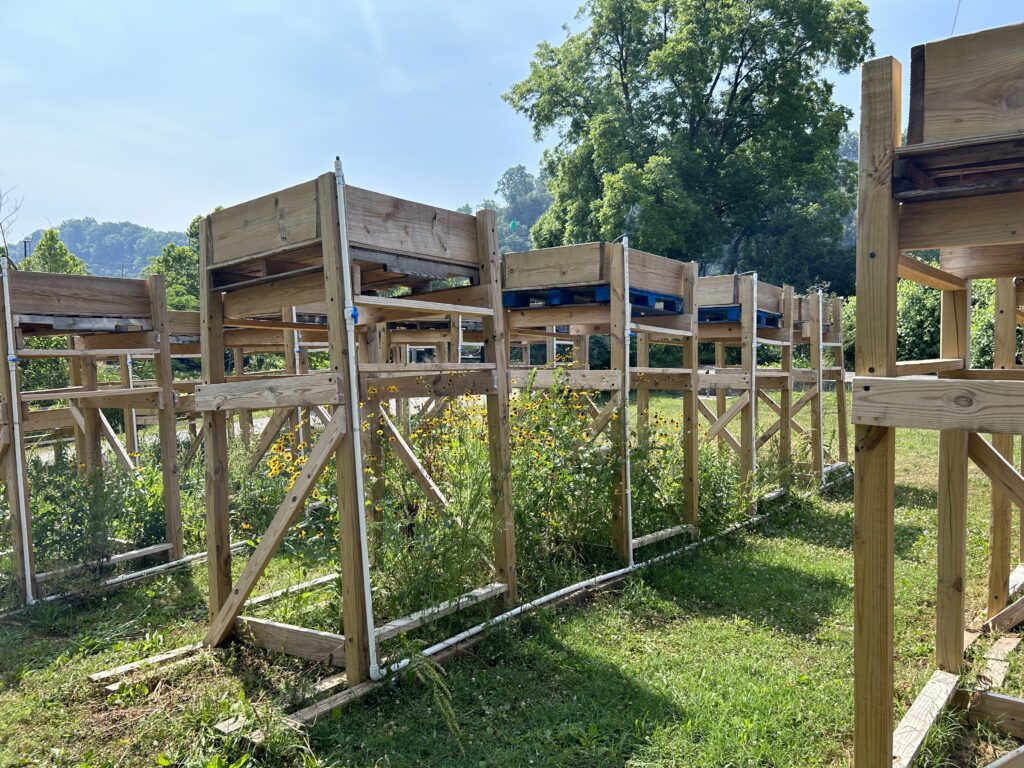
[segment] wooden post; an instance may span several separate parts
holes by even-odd
[[[854,768],[879,768],[892,765],[893,693],[893,660],[895,428],[857,425],[855,432],[856,471],[855,475],[854,578],[855,583],[854,620]],[[891,168],[901,129],[901,65],[893,57],[867,62],[862,69],[862,88],[857,225],[857,373],[862,376],[896,376],[896,297],[898,254],[898,207],[891,194]]]
[[[792,474],[792,421],[793,361],[794,328],[797,322],[795,310],[794,288],[790,285],[783,285],[782,325],[788,330],[789,343],[781,347],[781,370],[789,374],[783,382],[779,395],[779,461],[783,485],[788,488],[791,482]]]
[[[251,412],[247,410],[241,410],[237,412],[239,423],[239,428],[240,434],[243,444],[247,450],[251,447],[251,434],[253,425]],[[236,376],[242,376],[245,374],[244,367],[244,354],[242,348],[234,348],[232,353],[234,372]]]
[[[83,418],[83,439],[84,455],[79,457],[79,462],[85,465],[85,472],[90,473],[102,469],[102,435],[98,408],[90,401],[86,401],[90,405],[82,405],[80,401],[73,401],[79,409]],[[86,390],[96,390],[98,386],[98,372],[96,358],[91,356],[80,358],[82,385]]]
[[[511,457],[509,415],[509,363],[505,313],[502,308],[501,265],[496,226],[496,216],[493,210],[481,210],[476,213],[477,250],[480,268],[480,284],[486,287],[494,314],[483,318],[483,353],[485,362],[493,362],[496,366],[495,393],[486,395],[488,441],[491,476],[490,490],[494,530],[495,564],[499,581],[509,586],[504,598],[508,606],[518,603],[515,517],[512,499]]]
[[[937,567],[938,571],[936,609],[936,663],[939,669],[959,673],[964,654],[965,597],[964,590],[966,550],[968,460],[968,432],[961,430],[941,430],[940,435],[937,516]],[[941,299],[940,357],[962,359],[969,363],[969,324],[970,295],[968,290],[956,291],[943,291]]]
[[[126,451],[130,454],[136,454],[139,450],[137,435],[137,428],[134,408],[128,407],[123,410],[123,415]],[[119,375],[121,386],[125,388],[131,388],[132,380],[129,369],[130,365],[128,355],[119,355]]]
[[[815,378],[813,385],[816,394],[807,405],[811,410],[810,431],[811,465],[812,473],[819,484],[824,480],[824,450],[822,392],[823,385],[822,370],[823,319],[822,314],[823,307],[821,292],[809,293],[810,309],[809,321],[810,327],[809,362]]]
[[[717,418],[721,418],[725,413],[728,407],[727,398],[727,388],[720,386],[716,386],[715,390],[716,404],[716,414]],[[726,348],[724,342],[714,342],[715,358],[715,370],[720,371],[726,367]],[[720,433],[718,439],[720,448],[727,445],[725,434]]]
[[[88,450],[84,432],[76,418],[73,422],[72,430],[75,446],[75,460],[80,474],[86,474],[86,457]],[[69,377],[71,385],[78,387],[83,386],[82,358],[72,357],[69,361]],[[68,348],[74,350],[76,346],[74,336],[68,336]]]
[[[646,446],[649,440],[650,410],[650,392],[649,385],[642,380],[637,386],[636,395],[637,421],[637,437],[640,444]],[[637,347],[636,366],[642,368],[650,366],[650,342],[648,333],[636,333]]]
[[[757,358],[756,333],[757,303],[757,275],[748,274],[740,276],[739,285],[739,296],[741,307],[741,365],[743,372],[748,378],[748,401],[744,406],[740,414],[741,439],[740,464],[741,477],[748,493],[752,491],[755,479],[757,443],[757,393],[756,380]]]
[[[360,508],[357,485],[360,471],[358,424],[349,424],[345,429],[336,452],[340,550],[343,593],[343,618],[346,672],[349,686],[369,680],[369,631],[366,600],[366,574],[363,564],[367,557],[360,532],[364,510]],[[350,393],[358,390],[350,376],[349,356],[357,352],[350,348],[347,341],[344,290],[345,281],[352,280],[344,264],[342,234],[338,197],[340,191],[334,172],[318,177],[317,186],[320,209],[325,288],[331,370],[338,376],[340,394],[343,402],[338,408],[351,408]]]
[[[180,498],[179,470],[177,452],[176,409],[170,346],[170,336],[164,275],[156,274],[148,278],[152,311],[153,329],[158,335],[159,354],[154,356],[155,380],[157,386],[161,388],[163,403],[157,414],[158,418],[165,526],[165,541],[171,545],[168,556],[171,561],[179,559],[184,556]]]
[[[207,411],[203,413],[204,427],[206,524],[207,557],[210,615],[212,619],[224,604],[232,588],[229,509],[230,480],[228,470],[228,455],[226,415],[223,411]],[[212,237],[210,220],[206,218],[200,223],[201,342],[202,382],[210,384],[222,383],[226,380],[225,365],[223,294],[212,286],[208,266],[212,261]]]
[[[20,407],[20,385],[17,367],[12,368],[5,362],[0,368],[0,385],[5,424],[2,428],[11,432],[12,440],[4,460],[4,474],[11,529],[12,567],[20,602],[26,604],[30,586],[33,597],[39,597],[38,585],[35,579],[34,547],[31,516],[30,490],[27,477],[24,432],[20,431],[18,440],[13,440],[13,410]],[[0,323],[0,347],[6,356],[8,348],[8,330],[6,321]],[[0,317],[6,317],[3,291],[0,291]],[[22,503],[26,511],[24,528],[21,517]],[[26,572],[31,575],[26,580]]]
[[[1011,566],[1012,505],[1010,498],[993,484],[991,491],[990,547],[988,605],[988,617],[993,616],[1006,607],[1009,591],[1009,581]],[[1016,298],[1013,278],[1000,278],[996,280],[993,368],[997,370],[1008,370],[1016,367]],[[1010,434],[992,434],[992,447],[1012,464],[1014,460],[1014,436]]]
[[[618,465],[612,484],[613,503],[612,514],[612,526],[613,546],[621,558],[627,563],[632,561],[631,505],[630,492],[628,428],[629,382],[629,341],[627,319],[629,313],[627,271],[623,245],[616,244],[610,247],[610,369],[619,373],[619,388],[611,395],[615,400],[616,406],[609,429],[611,440],[611,451]]]
[[[684,269],[682,297],[684,307],[693,317],[692,335],[683,346],[683,368],[691,371],[691,386],[683,391],[683,445],[685,505],[683,522],[696,527],[699,522],[699,442],[700,436],[698,404],[699,392],[699,347],[696,323],[698,311],[697,289],[698,283],[698,266],[696,262],[689,262]]]
[[[835,384],[835,392],[837,412],[837,424],[838,455],[840,463],[849,463],[848,434],[848,421],[845,382],[845,358],[843,345],[842,308],[843,299],[836,296],[833,300],[832,313],[833,329],[838,335],[838,346],[833,347],[834,352],[833,359],[834,365],[839,368],[838,378]]]

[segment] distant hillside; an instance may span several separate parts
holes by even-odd
[[[172,242],[178,245],[187,245],[188,241],[184,232],[173,232],[159,231],[129,222],[97,222],[94,218],[67,219],[57,226],[61,239],[71,252],[86,262],[92,274],[111,276],[137,277],[152,257],[158,255],[165,244]],[[37,230],[31,234],[30,253],[41,237],[43,230]],[[13,247],[17,260],[21,258],[21,245],[18,241]]]

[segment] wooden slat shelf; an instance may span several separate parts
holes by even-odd
[[[902,202],[921,201],[990,195],[1024,190],[1024,133],[1013,132],[1007,134],[903,145],[895,149],[896,160],[893,166],[893,197]]]

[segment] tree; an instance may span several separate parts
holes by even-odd
[[[630,234],[635,246],[672,257],[703,259],[721,270],[760,269],[764,279],[787,279],[790,265],[804,262],[803,281],[818,281],[840,256],[843,218],[853,208],[854,167],[839,156],[839,142],[851,112],[833,101],[831,85],[822,74],[826,67],[848,72],[872,52],[866,5],[859,0],[587,0],[577,15],[587,26],[557,46],[543,41],[537,48],[527,78],[513,86],[504,98],[529,119],[538,140],[556,130],[559,142],[543,156],[553,202],[531,230],[537,247]]]
[[[551,200],[543,175],[539,177],[529,172],[523,164],[509,167],[498,180],[495,191],[504,201],[504,206],[487,197],[477,208],[494,210],[496,214],[500,252],[504,253],[528,250],[531,246],[530,234],[531,228],[550,204]],[[456,210],[466,213],[474,213],[474,208],[467,203]]]
[[[141,273],[145,277],[155,274],[165,275],[169,308],[176,310],[198,310],[200,306],[199,251],[199,229],[203,216],[195,216],[186,230],[188,245],[183,246],[171,241],[164,245],[160,254],[152,258]]]
[[[35,247],[31,255],[21,261],[19,265],[19,269],[30,271],[82,275],[88,274],[88,269],[84,261],[73,254],[61,240],[57,230],[52,228],[44,231],[42,237]]]

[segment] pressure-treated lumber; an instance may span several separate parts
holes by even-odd
[[[343,434],[340,420],[332,419],[322,432],[305,466],[294,484],[280,504],[271,522],[232,588],[230,593],[211,621],[211,625],[204,640],[206,645],[215,647],[224,642],[233,628],[234,622],[270,560],[276,552],[292,524],[301,512],[323,469],[338,446]]]
[[[852,418],[853,424],[926,429],[962,429],[974,432],[1017,434],[1024,432],[1024,382],[1009,380],[938,379],[927,377],[870,378],[858,374],[853,380],[854,408]]]
[[[958,675],[941,670],[935,672],[903,717],[893,734],[893,755],[891,763],[894,768],[910,768],[920,750],[928,731],[934,723],[943,709],[951,702],[957,690],[959,679]]]
[[[899,254],[898,276],[903,279],[907,279],[922,285],[939,290],[965,290],[966,282],[962,277],[946,272],[927,263],[904,254]]]
[[[855,586],[854,607],[854,763],[859,768],[890,766],[893,756],[893,702],[894,542],[895,430],[891,427],[859,423],[855,431],[856,472],[854,477],[855,499],[854,555]],[[862,85],[857,220],[857,371],[869,387],[874,376],[896,376],[896,296],[899,244],[899,213],[890,191],[890,171],[895,147],[900,144],[901,120],[901,66],[890,57],[868,62],[862,67]]]
[[[385,406],[381,404],[379,411],[380,421],[384,428],[388,439],[388,443],[417,484],[427,497],[429,501],[439,509],[445,509],[448,505],[448,501],[416,456],[413,450],[392,420]]]
[[[330,404],[339,404],[338,381],[334,373],[309,373],[249,381],[238,381],[227,383],[200,385],[196,387],[194,408],[203,411],[232,410],[257,410]]]
[[[990,475],[992,480],[989,571],[988,616],[994,615],[1005,607],[1008,599],[1009,577],[1012,566],[1011,561],[1012,515],[1011,496],[1003,484]],[[1015,361],[1017,348],[1016,295],[1013,278],[998,278],[996,282],[993,357],[993,368],[999,370],[1010,370],[1016,367]],[[993,434],[991,447],[1012,465],[1014,457],[1014,436],[1009,434]],[[978,460],[973,449],[984,450],[978,435],[972,435],[970,445],[972,458],[977,464]],[[1024,510],[1024,503],[1018,502],[1019,509]]]
[[[241,616],[236,619],[237,629],[260,647],[266,650],[275,651],[335,666],[345,666],[345,636],[255,617]]]
[[[494,393],[486,395],[488,450],[491,472],[489,487],[494,531],[493,540],[497,580],[507,585],[508,589],[504,596],[507,606],[518,603],[518,585],[516,564],[515,513],[512,503],[511,457],[509,413],[509,381],[504,372],[508,370],[509,350],[506,327],[506,314],[502,311],[501,258],[498,248],[496,217],[492,210],[477,211],[475,233],[481,284],[488,290],[493,314],[482,318],[484,361],[496,364],[498,373]]]
[[[1024,739],[1024,699],[989,691],[968,692],[965,714],[969,722],[976,723],[981,722],[1019,739]]]

